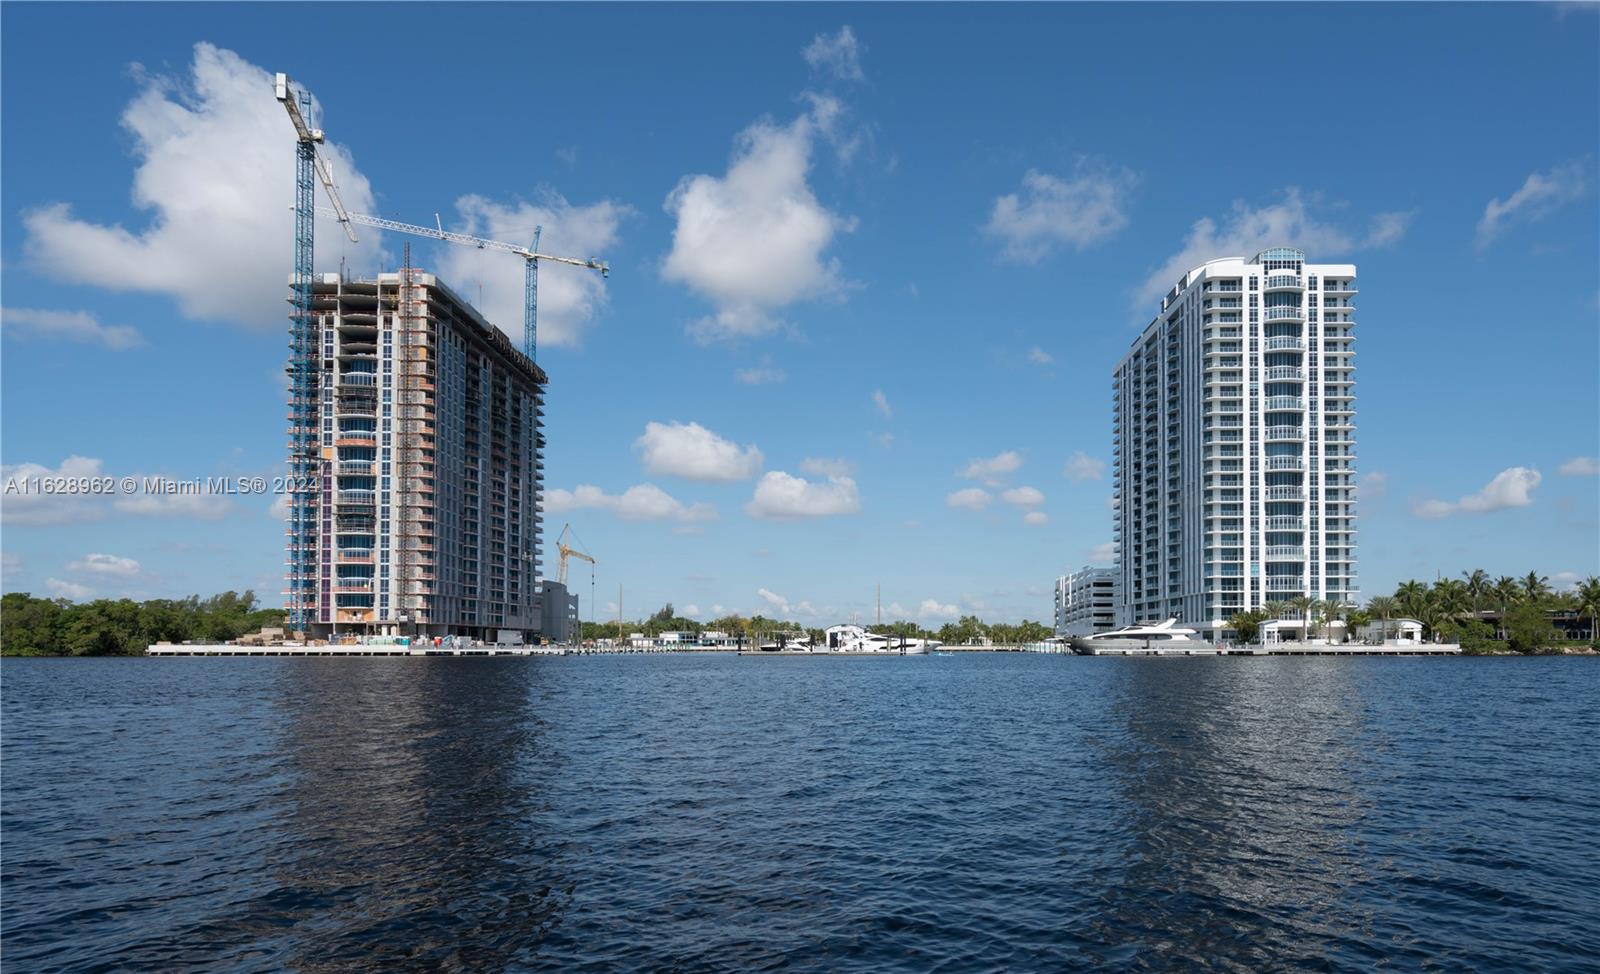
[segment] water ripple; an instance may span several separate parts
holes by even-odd
[[[690,657],[491,660],[5,660],[0,921],[8,971],[479,971],[663,969],[688,971],[1297,970],[1593,970],[1600,962],[1600,846],[1591,822],[1600,797],[1594,749],[1598,669],[1588,660],[1115,660],[1014,656],[843,662]]]

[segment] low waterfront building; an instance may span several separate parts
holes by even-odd
[[[579,598],[560,582],[546,579],[539,583],[541,610],[541,634],[543,638],[556,645],[571,645],[577,642],[580,631]]]
[[[1087,636],[1115,629],[1118,579],[1116,570],[1111,568],[1086,567],[1080,570],[1057,578],[1055,588],[1055,619],[1054,632],[1057,637]]]

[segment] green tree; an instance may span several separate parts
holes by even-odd
[[[1537,604],[1544,600],[1549,594],[1548,577],[1540,576],[1537,572],[1531,571],[1520,581],[1524,597],[1529,603]]]
[[[1486,601],[1490,597],[1493,585],[1487,573],[1481,569],[1475,569],[1470,572],[1462,572],[1465,589],[1474,613],[1482,612]]]
[[[1514,651],[1527,654],[1543,652],[1552,649],[1560,638],[1559,632],[1551,623],[1545,610],[1537,604],[1526,602],[1513,607],[1505,619],[1505,627],[1508,644]]]
[[[1596,642],[1596,618],[1600,611],[1600,577],[1590,576],[1579,584],[1575,590],[1577,615],[1580,620],[1586,615],[1589,619],[1589,642]]]
[[[1387,641],[1389,632],[1388,623],[1390,619],[1399,609],[1399,603],[1396,598],[1387,596],[1376,596],[1369,600],[1367,610],[1371,615],[1375,615],[1381,620],[1380,633],[1380,641]]]
[[[1265,611],[1252,610],[1237,613],[1228,618],[1228,624],[1236,633],[1239,641],[1243,643],[1255,642],[1260,634],[1260,624],[1270,618]]]

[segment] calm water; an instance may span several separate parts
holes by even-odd
[[[7,660],[3,666],[3,946],[6,971],[679,970],[1175,970],[1594,970],[1600,962],[1600,779],[1594,749],[1600,725],[1600,660],[1142,660],[1004,655],[877,660],[744,659],[710,656],[479,660]]]

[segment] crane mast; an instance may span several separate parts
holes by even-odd
[[[559,555],[558,564],[558,582],[565,587],[568,579],[568,562],[569,556],[581,559],[595,566],[596,560],[590,554],[568,545],[567,540],[572,534],[570,524],[565,525],[557,543]]]

